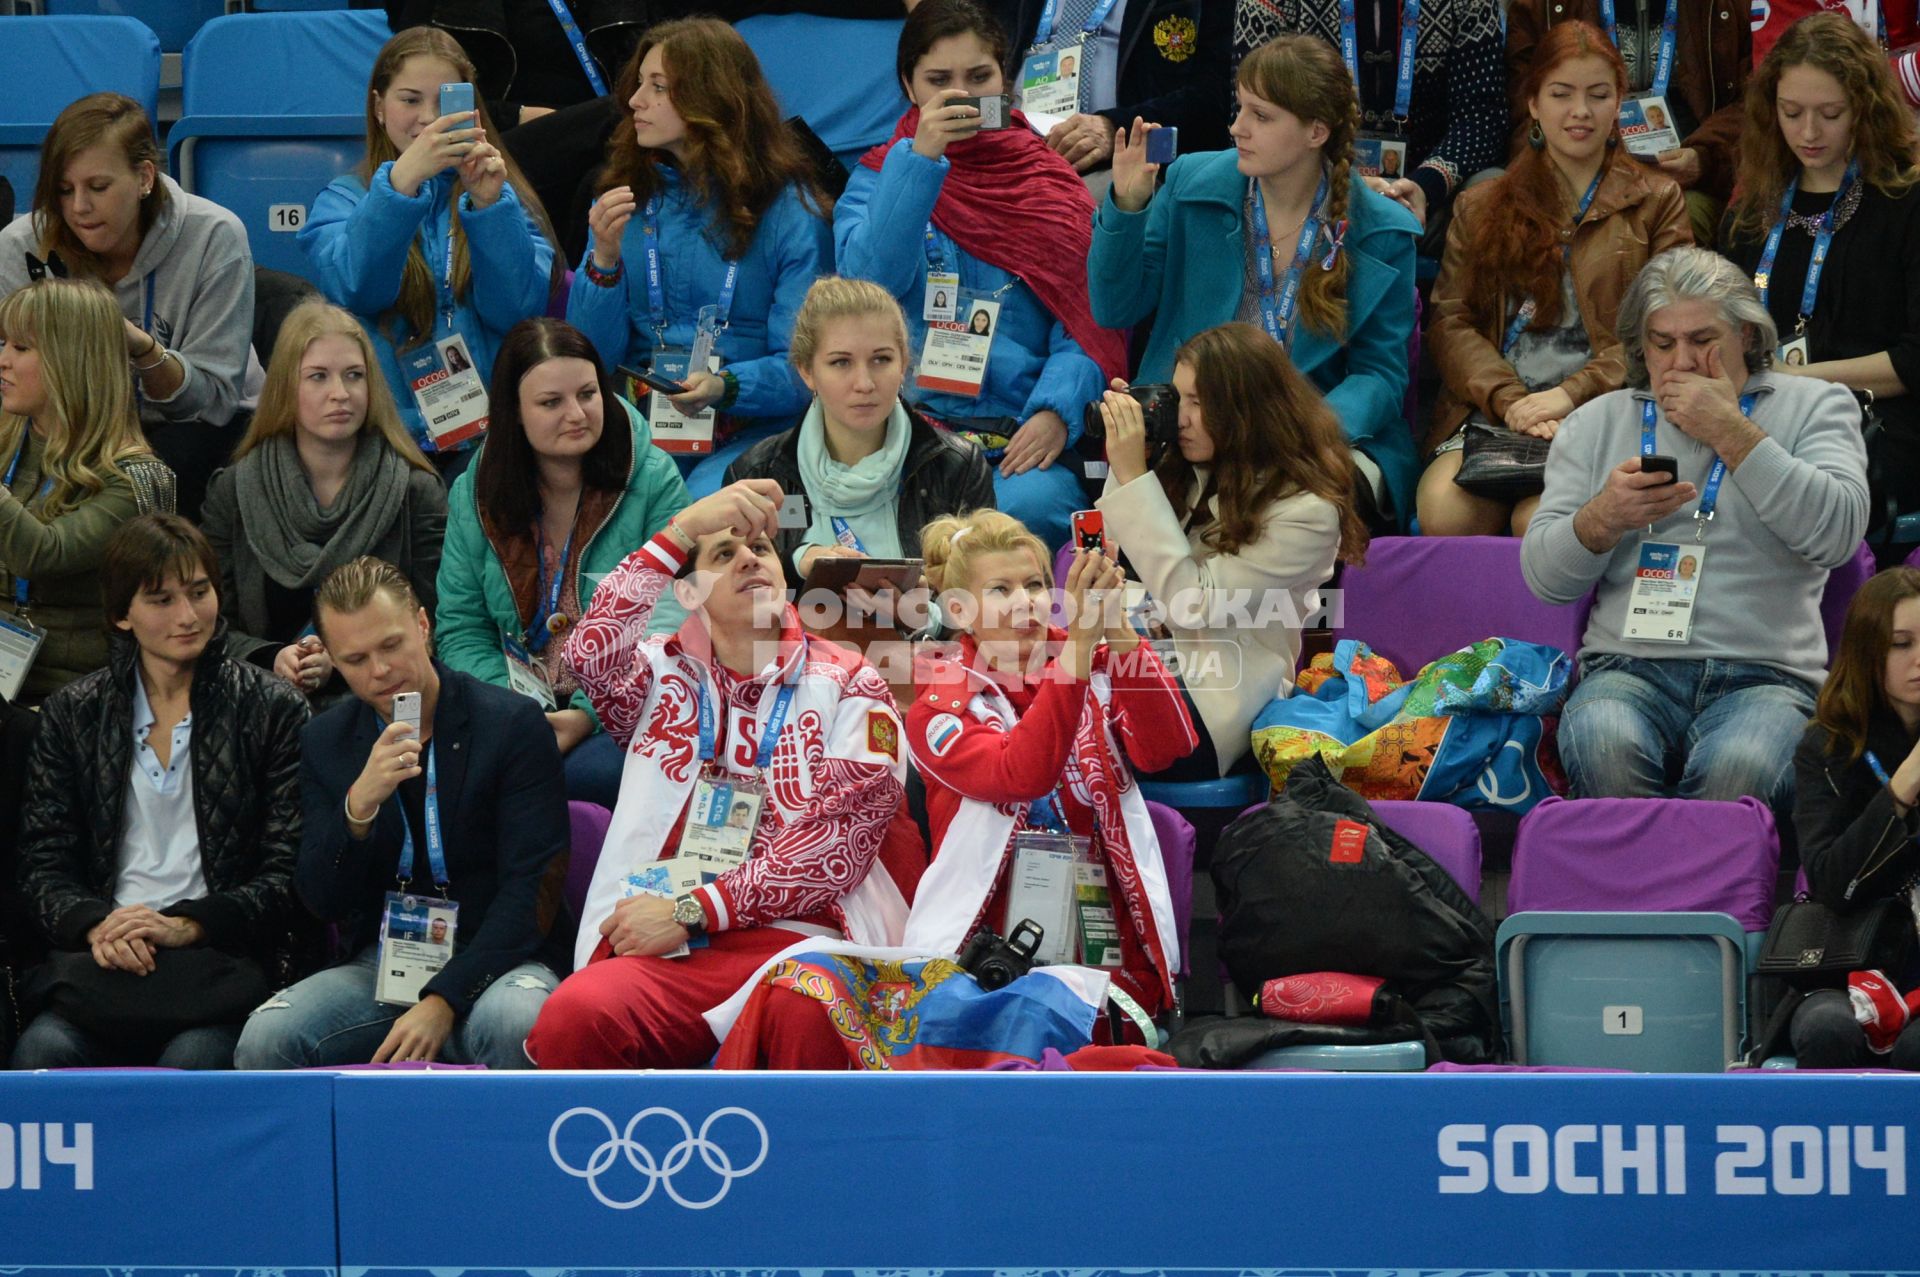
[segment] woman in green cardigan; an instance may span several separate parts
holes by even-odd
[[[48,275],[0,300],[0,591],[0,693],[16,703],[37,701],[107,662],[108,644],[97,574],[109,536],[120,524],[143,512],[174,510],[174,474],[153,455],[140,430],[126,348],[125,324],[113,295],[99,284]],[[21,663],[26,647],[38,643],[29,665]]]
[[[438,580],[437,649],[445,664],[496,685],[511,687],[543,702],[565,760],[568,797],[612,807],[618,795],[624,757],[600,729],[587,698],[574,684],[561,658],[561,634],[586,611],[598,582],[688,503],[688,492],[670,456],[654,447],[644,417],[616,395],[590,341],[566,322],[544,318],[522,321],[508,333],[495,358],[488,437],[478,460],[453,487]]]

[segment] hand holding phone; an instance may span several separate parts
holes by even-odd
[[[472,83],[461,82],[442,84],[438,89],[438,112],[441,117],[461,113],[476,112],[476,93]],[[467,126],[477,128],[477,118]]]
[[[1654,454],[1641,456],[1641,473],[1646,474],[1665,474],[1669,483],[1677,481],[1677,460],[1670,456]]]
[[[1004,94],[971,97],[960,97],[952,104],[972,107],[978,111],[980,118],[979,131],[999,130],[1010,127],[1011,121],[1008,95]]]
[[[682,383],[656,375],[649,371],[637,370],[621,364],[617,371],[635,383],[668,396],[680,395],[686,392],[688,387]]]
[[[1097,510],[1083,510],[1072,513],[1070,522],[1073,546],[1084,551],[1101,553],[1110,559],[1115,557],[1105,537],[1103,512]]]
[[[1164,165],[1171,164],[1178,154],[1178,128],[1171,126],[1150,128],[1146,136],[1146,161],[1151,164]]]

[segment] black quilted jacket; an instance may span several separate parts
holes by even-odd
[[[226,655],[224,625],[199,661],[191,693],[193,794],[208,895],[163,910],[201,923],[211,946],[269,962],[285,940],[292,908],[291,876],[301,836],[300,735],[308,714],[304,698],[282,679]],[[20,881],[31,915],[58,949],[84,949],[88,932],[111,911],[126,788],[133,752],[131,729],[137,648],[124,634],[114,635],[107,666],[66,686],[47,699],[31,756],[19,838]]]

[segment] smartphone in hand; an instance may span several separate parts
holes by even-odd
[[[1146,134],[1146,162],[1158,165],[1170,164],[1178,155],[1178,127],[1154,127]]]
[[[439,88],[438,103],[439,115],[445,116],[461,112],[471,112],[476,110],[476,97],[473,83],[443,83]],[[477,118],[473,123],[477,127]]]

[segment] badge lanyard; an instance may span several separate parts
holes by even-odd
[[[587,49],[585,41],[565,0],[548,0],[550,6],[574,52],[595,96],[604,97],[609,93],[600,73]]]
[[[1851,161],[1828,209],[1821,217],[1803,287],[1795,333],[1796,337],[1804,331],[1815,306],[1819,281],[1835,232],[1835,213],[1858,175],[1858,159]],[[1762,305],[1767,305],[1773,263],[1781,243],[1798,185],[1798,178],[1789,183],[1783,195],[1778,216],[1768,235],[1753,279]]]
[[[30,584],[28,577],[16,574],[14,580],[14,593],[16,605],[21,616],[25,617],[30,608],[29,598]],[[23,432],[22,439],[0,483],[10,490],[13,484],[28,442],[27,435]],[[52,487],[53,481],[50,477],[45,479],[38,495],[44,496]],[[32,428],[29,421],[25,429]]]
[[[1058,14],[1059,0],[1047,0],[1040,17],[1034,41],[1036,47],[1048,43],[1052,37]],[[1082,25],[1083,34],[1092,34],[1101,29],[1118,0],[1099,0]]]
[[[1254,225],[1262,323],[1269,335],[1285,347],[1289,345],[1291,324],[1296,306],[1301,277],[1318,237],[1321,223],[1319,213],[1328,192],[1328,177],[1323,173],[1315,196],[1313,208],[1302,227],[1292,262],[1277,296],[1268,221],[1257,179],[1249,179]]]
[[[930,273],[948,273],[945,255],[937,240],[933,224],[930,219],[925,226],[925,254]]]
[[[1842,897],[1843,901],[1851,902],[1860,883],[1881,868],[1895,853],[1889,852],[1886,856],[1866,866],[1850,881]],[[1889,775],[1873,751],[1869,750],[1865,752],[1865,759],[1880,785],[1890,790],[1891,782]],[[1910,895],[1910,907],[1920,908]],[[1910,882],[1906,890],[1911,891],[1914,884]],[[1916,914],[1916,922],[1920,924],[1920,914]]]
[[[757,771],[764,772],[771,763],[775,747],[782,731],[794,693],[795,682],[783,682],[762,734],[761,741],[754,764]],[[703,764],[712,762],[715,757],[715,714],[705,681],[700,686],[699,713],[699,757]],[[804,669],[806,650],[803,642],[800,660]]]
[[[525,645],[532,652],[541,653],[556,630],[555,624],[575,532],[570,530],[557,567],[552,576],[550,585],[526,631]],[[537,529],[538,556],[544,573],[547,541],[542,527]]]
[[[1648,93],[1653,96],[1665,96],[1670,81],[1677,44],[1677,22],[1678,0],[1668,0],[1663,21],[1654,77]],[[1619,48],[1615,0],[1599,0],[1603,24],[1614,47]]]
[[[1404,132],[1410,113],[1421,0],[1404,0],[1401,15],[1393,115],[1398,130]],[[1357,88],[1360,80],[1356,9],[1355,0],[1341,0],[1341,54]],[[1611,13],[1611,0],[1602,1]]]
[[[1695,515],[1696,527],[1696,541],[1704,541],[1707,525],[1714,516],[1719,491],[1727,469],[1724,460],[1716,455],[1702,491],[1701,502]],[[1655,431],[1657,408],[1653,399],[1642,400],[1642,424],[1641,455],[1645,457],[1655,455],[1657,450]],[[1740,410],[1742,415],[1750,419],[1757,395],[1750,393],[1740,397]]]
[[[455,255],[455,240],[451,220],[448,229],[444,262],[442,301],[442,311],[445,326],[451,331],[454,327],[455,312],[454,277]]]
[[[1537,300],[1529,296],[1520,306],[1504,337],[1501,350],[1503,356],[1509,353],[1521,334],[1532,321],[1537,311]],[[1572,223],[1577,230],[1597,193],[1606,169],[1605,164],[1596,174],[1579,203]],[[1570,256],[1572,243],[1570,239],[1562,248],[1563,264]]]
[[[660,198],[657,193],[649,198],[644,211],[643,237],[645,248],[648,301],[657,350],[664,346],[667,318],[661,274],[661,261],[657,220]],[[717,308],[717,330],[726,330],[736,287],[739,263],[730,260],[720,293]]]
[[[437,889],[445,896],[450,882],[445,860],[443,839],[437,799],[437,771],[434,746],[430,741],[426,748],[426,791],[423,805],[427,846],[431,873]],[[407,890],[411,880],[415,858],[413,835],[402,803],[401,812],[403,844],[396,875],[403,893]]]
[[[144,302],[142,331],[152,337],[154,296],[157,271],[146,276],[144,287]],[[146,403],[141,375],[136,372],[132,379],[138,407],[143,411]],[[12,471],[10,470],[7,482],[10,487]]]

